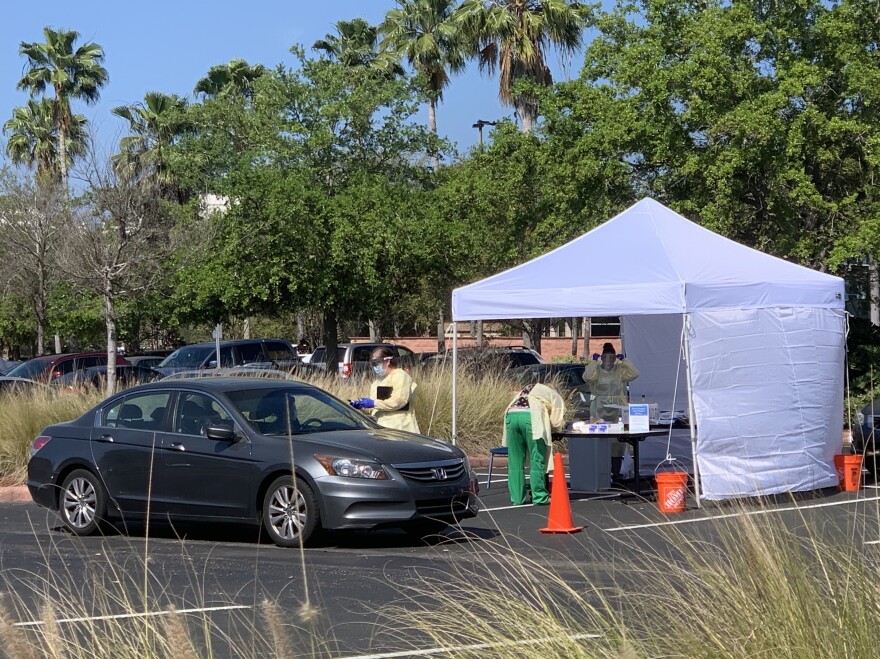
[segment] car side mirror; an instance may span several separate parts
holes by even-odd
[[[234,423],[230,420],[217,420],[210,423],[205,430],[205,436],[209,439],[221,441],[235,441],[236,437]]]
[[[217,361],[215,360],[210,360],[208,363],[207,368],[213,369],[217,368]]]

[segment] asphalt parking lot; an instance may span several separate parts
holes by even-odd
[[[326,641],[327,657],[409,657],[398,635],[381,633],[388,621],[382,615],[388,606],[402,603],[426,572],[451,572],[472,560],[505,562],[513,551],[536,557],[576,588],[585,580],[613,580],[612,572],[648,546],[662,553],[671,541],[670,527],[685,536],[711,542],[716,520],[739,515],[778,516],[788,527],[799,527],[809,520],[830,537],[868,547],[880,545],[880,490],[870,484],[858,492],[823,491],[799,497],[748,503],[742,507],[712,505],[697,509],[691,499],[685,513],[664,516],[651,499],[573,496],[570,506],[574,524],[585,528],[582,533],[551,535],[538,531],[547,524],[548,507],[509,506],[503,470],[481,491],[482,514],[429,541],[416,540],[396,530],[335,533],[304,553],[304,568],[298,550],[285,550],[260,541],[255,529],[210,526],[172,527],[159,524],[129,528],[130,533],[78,539],[63,531],[57,517],[31,503],[0,503],[0,558],[7,589],[15,592],[24,606],[17,613],[21,625],[39,623],[37,588],[47,582],[83,595],[82,611],[70,610],[70,618],[115,614],[88,601],[93,583],[141,593],[146,582],[151,596],[145,613],[156,614],[169,605],[236,624],[249,619],[259,625],[259,604],[268,599],[293,612],[307,601],[319,611],[314,623]],[[431,646],[426,640],[421,656],[431,656]]]

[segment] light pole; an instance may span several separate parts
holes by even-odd
[[[471,126],[478,129],[478,142],[481,149],[483,145],[483,126],[494,126],[498,123],[495,121],[486,121],[480,119]]]

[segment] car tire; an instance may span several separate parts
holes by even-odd
[[[407,522],[402,527],[405,533],[415,538],[423,538],[438,535],[451,525],[447,522],[430,518],[422,518]]]
[[[275,544],[282,547],[296,547],[302,542],[305,546],[313,537],[320,522],[320,514],[316,495],[305,481],[298,477],[294,480],[288,475],[275,479],[268,488],[264,497],[262,508],[262,519],[265,530]]]
[[[80,536],[86,536],[94,534],[99,531],[101,524],[105,517],[106,505],[106,493],[100,479],[91,472],[84,469],[77,469],[69,474],[65,479],[62,485],[59,497],[59,512],[63,523],[73,533]]]

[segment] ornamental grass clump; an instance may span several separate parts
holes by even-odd
[[[618,538],[618,533],[602,539],[601,545],[568,546],[564,557],[544,548],[520,553],[501,543],[472,543],[470,556],[454,565],[452,577],[446,568],[414,573],[412,580],[401,586],[407,598],[389,610],[383,632],[412,647],[437,647],[456,657],[525,657],[570,658],[675,657],[701,659],[839,657],[874,658],[880,645],[880,575],[875,548],[850,543],[863,533],[827,534],[827,523],[811,522],[804,515],[790,528],[777,513],[742,509],[728,518],[680,527],[660,527]],[[861,530],[877,536],[876,518]],[[583,541],[569,537],[569,544]]]
[[[81,393],[59,394],[48,388],[25,394],[0,394],[0,485],[16,485],[25,482],[26,466],[32,441],[45,426],[72,420],[78,417],[102,399],[102,395],[98,393]]]
[[[46,573],[23,570],[4,570],[0,598],[0,658],[21,659],[67,658],[72,659],[207,659],[215,657],[261,658],[266,657],[327,657],[337,655],[333,637],[319,611],[307,603],[292,611],[271,600],[242,604],[236,594],[206,596],[195,567],[188,573],[190,602],[171,592],[162,574],[151,572],[151,559],[139,555],[135,543],[126,543],[126,548],[102,543],[99,553],[93,544],[79,546],[79,555],[53,542],[46,550]],[[182,550],[181,563],[191,565],[191,557]]]

